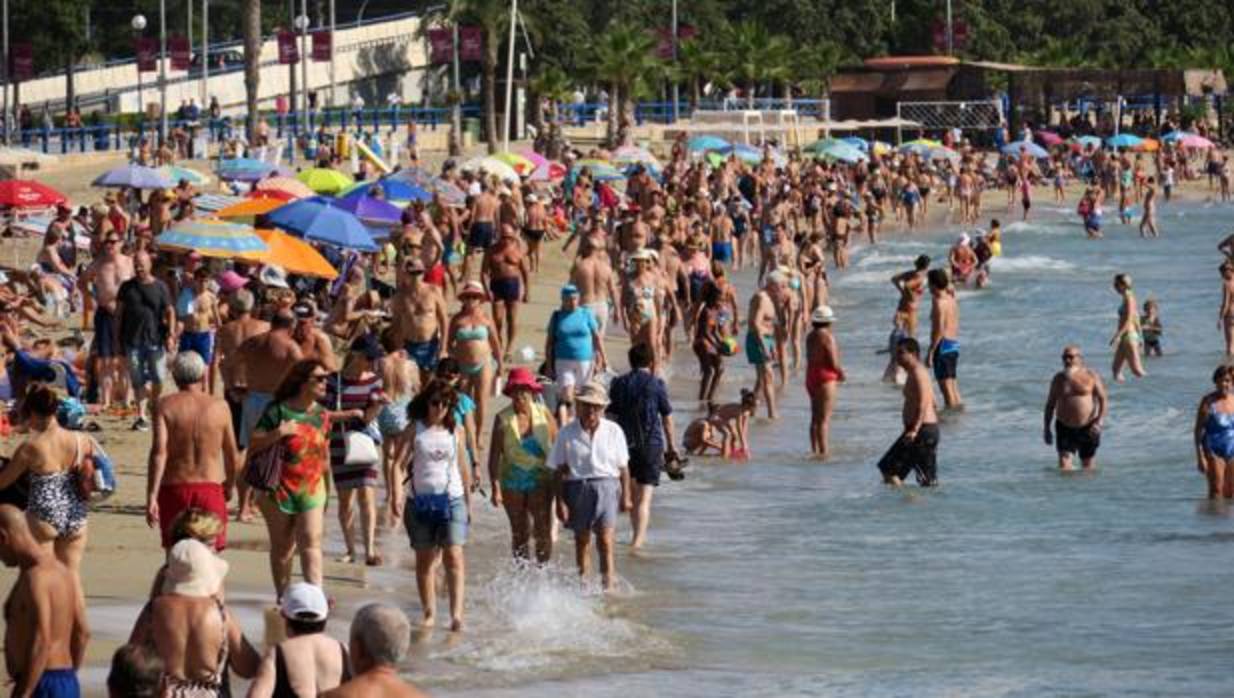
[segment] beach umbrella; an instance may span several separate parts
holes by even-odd
[[[277,165],[253,158],[230,158],[221,160],[214,171],[220,179],[226,181],[234,181],[255,182],[272,175],[280,170]]]
[[[525,148],[517,152],[519,155],[530,161],[533,165],[533,171],[538,168],[549,162],[548,158],[529,148]]]
[[[593,180],[597,182],[624,181],[625,175],[616,168],[611,162],[592,159],[590,160],[579,160],[573,167],[571,173],[571,180],[576,179],[583,169],[589,170]]]
[[[267,214],[272,211],[285,205],[288,202],[276,197],[250,197],[217,211],[214,215],[221,219],[252,219],[258,216]]]
[[[254,190],[260,192],[280,192],[296,199],[314,196],[313,190],[299,180],[288,177],[277,176],[259,180],[254,186]]]
[[[194,186],[205,186],[211,183],[212,179],[209,175],[190,168],[172,165],[168,165],[156,169],[172,181],[178,183],[183,180]]]
[[[1088,135],[1074,137],[1071,139],[1073,146],[1077,146],[1081,149],[1086,149],[1090,148],[1100,149],[1102,146],[1102,141],[1099,137]]]
[[[863,151],[868,153],[870,149],[869,142],[860,137],[854,136],[849,136],[838,139]]]
[[[1182,147],[1197,149],[1209,149],[1215,147],[1215,144],[1210,140],[1202,136],[1195,134],[1186,134],[1177,140]]]
[[[268,247],[251,226],[237,224],[215,219],[205,218],[203,219],[188,219],[177,223],[157,237],[155,241],[160,248],[197,253],[204,257],[256,259],[263,253],[268,252]]]
[[[375,189],[381,192],[387,201],[430,201],[433,194],[425,188],[412,182],[388,176],[375,181],[360,182],[340,193],[340,197],[348,197],[358,193],[368,194]]]
[[[266,229],[259,229],[255,232],[268,245],[268,251],[257,261],[280,266],[290,273],[329,280],[338,278],[338,271],[310,244],[280,230]]]
[[[1048,157],[1048,151],[1033,142],[1025,140],[1009,142],[1000,149],[1003,154],[1017,156],[1026,151],[1032,158],[1044,158]]]
[[[533,182],[544,182],[561,180],[566,176],[567,171],[564,165],[560,163],[552,161],[547,161],[535,169],[529,179]]]
[[[461,169],[465,171],[480,172],[495,176],[502,180],[517,180],[519,176],[518,172],[509,164],[494,156],[485,156],[471,159],[462,165]]]
[[[455,184],[439,176],[433,174],[421,168],[406,168],[395,172],[387,176],[384,180],[391,181],[407,182],[439,196],[444,205],[455,207],[460,207],[466,205],[467,193]]]
[[[370,252],[377,251],[378,247],[373,240],[373,232],[354,214],[333,206],[323,197],[312,197],[291,202],[269,213],[266,218],[269,224],[290,232],[304,239],[321,242],[344,248]]]
[[[1144,140],[1132,134],[1125,133],[1121,133],[1114,136],[1107,138],[1105,142],[1108,147],[1115,148],[1132,148],[1140,144]]]
[[[501,152],[491,156],[494,158],[510,166],[518,175],[522,176],[529,175],[536,167],[536,163],[529,159],[519,154],[508,152]]]
[[[726,157],[717,151],[706,151],[703,156],[706,162],[714,168],[721,168],[726,160]]]
[[[12,179],[0,182],[0,206],[15,208],[47,208],[67,201],[65,195],[47,185],[31,180]]]
[[[889,153],[893,151],[894,147],[889,143],[881,141],[874,141],[871,146],[872,150],[875,155],[881,155]]]
[[[729,146],[730,144],[727,140],[713,135],[701,135],[691,138],[688,142],[688,150],[691,152],[701,152],[711,150],[718,150]]]
[[[1046,147],[1052,147],[1060,144],[1064,142],[1061,136],[1051,131],[1044,130],[1040,130],[1035,133],[1038,140]]]
[[[919,138],[903,143],[900,147],[900,151],[919,152],[928,149],[942,147],[942,142],[931,139]]]
[[[296,200],[298,197],[286,191],[278,189],[262,189],[258,188],[251,191],[242,198],[256,199],[263,198],[276,199],[285,203]]]
[[[329,201],[330,205],[349,212],[357,216],[364,223],[371,226],[376,225],[387,227],[393,227],[401,224],[402,216],[402,209],[386,200],[372,196],[367,191],[359,191],[346,196]]]
[[[650,166],[657,170],[662,169],[658,160],[650,151],[645,148],[634,146],[623,146],[616,149],[612,155],[612,162],[618,165],[641,164]]]
[[[1132,148],[1132,150],[1143,152],[1156,152],[1160,147],[1160,142],[1152,138],[1145,138],[1137,145]]]
[[[330,168],[318,168],[314,167],[301,171],[296,175],[296,179],[318,194],[334,194],[352,185],[354,181],[349,175]]]
[[[850,163],[854,163],[868,159],[867,155],[855,146],[840,140],[829,140],[813,143],[809,150],[817,158]]]
[[[156,169],[133,164],[125,164],[106,171],[92,182],[92,186],[108,188],[158,189],[165,189],[174,187],[174,183]]]
[[[944,146],[939,146],[926,150],[921,156],[927,161],[941,160],[944,159],[956,162],[960,159],[959,153],[951,149]]]

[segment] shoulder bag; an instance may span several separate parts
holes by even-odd
[[[378,463],[382,460],[375,441],[366,431],[344,429],[344,466],[370,466]],[[336,409],[341,412],[342,406],[343,379],[340,371],[337,378],[336,401]]]

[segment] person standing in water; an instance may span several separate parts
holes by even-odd
[[[823,305],[815,309],[811,316],[812,329],[806,338],[807,368],[805,385],[811,401],[811,417],[810,436],[812,453],[822,459],[827,457],[829,449],[829,424],[838,389],[838,383],[846,379],[840,363],[839,347],[831,330],[835,317],[833,310],[829,306]]]
[[[1136,377],[1143,377],[1147,374],[1142,365],[1141,356],[1141,334],[1138,307],[1132,288],[1132,281],[1129,275],[1121,273],[1114,276],[1113,288],[1122,298],[1119,308],[1119,323],[1116,331],[1109,343],[1115,350],[1112,367],[1112,372],[1115,382],[1124,382],[1122,370],[1125,363]]]
[[[1197,412],[1194,431],[1194,439],[1198,469],[1208,480],[1208,495],[1210,499],[1234,497],[1234,368],[1222,364],[1215,370],[1212,379],[1216,389],[1201,399]]]
[[[920,345],[914,338],[904,338],[896,345],[895,358],[898,365],[906,371],[907,378],[903,389],[904,401],[902,410],[903,432],[877,465],[886,484],[899,487],[910,472],[916,471],[918,483],[922,486],[938,486],[936,454],[939,439],[938,418],[928,372],[920,359]]]
[[[1222,299],[1219,311],[1218,328],[1222,330],[1225,343],[1225,353],[1227,357],[1234,356],[1234,263],[1226,261],[1219,268],[1222,279]]]
[[[940,268],[929,271],[928,281],[932,297],[931,322],[931,342],[925,364],[931,366],[943,394],[945,406],[950,409],[962,408],[962,401],[957,381],[957,369],[959,354],[959,315],[954,288],[946,271]]]
[[[920,255],[915,260],[913,269],[899,274],[892,278],[891,282],[900,294],[896,312],[896,325],[903,328],[906,336],[915,337],[917,326],[917,311],[919,302],[925,291],[927,283],[927,274],[931,261],[930,257],[926,255]]]
[[[1159,237],[1156,221],[1157,193],[1153,176],[1147,179],[1147,184],[1144,189],[1143,210],[1142,216],[1139,225],[1139,233],[1141,237]]]
[[[1056,444],[1060,470],[1071,470],[1072,453],[1078,453],[1084,470],[1092,470],[1108,405],[1106,389],[1098,374],[1084,365],[1080,348],[1069,344],[1062,351],[1063,370],[1056,373],[1052,380],[1044,412],[1044,440],[1047,445]],[[1053,418],[1054,422],[1053,434],[1050,427]]]

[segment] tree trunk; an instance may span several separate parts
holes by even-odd
[[[757,84],[756,82],[751,82],[746,86],[747,109],[753,110],[755,106],[755,95]]]
[[[249,144],[253,143],[257,133],[257,124],[259,112],[260,57],[262,45],[261,18],[261,0],[244,0],[242,26],[244,42],[245,74],[244,79],[247,111],[246,126],[246,133]]]
[[[698,104],[700,100],[700,90],[699,83],[700,81],[697,76],[692,76],[690,79],[690,105],[691,113],[697,110]]]
[[[485,56],[487,60],[483,61],[484,107],[485,130],[488,154],[493,154],[497,152],[501,138],[497,125],[496,92],[496,66],[497,62],[496,45],[491,41],[487,41]]]
[[[620,114],[618,136],[618,146],[627,146],[632,144],[632,130],[635,119],[634,113],[635,109],[635,101],[631,95],[623,93],[620,105]]]
[[[75,56],[70,54],[66,58],[66,79],[65,84],[66,88],[65,95],[65,113],[66,117],[71,110],[75,101]]]
[[[619,126],[618,121],[619,117],[620,93],[618,85],[614,82],[610,87],[610,91],[607,108],[606,144],[611,147],[615,146],[618,135]]]

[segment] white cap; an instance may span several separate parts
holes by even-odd
[[[263,285],[277,288],[288,289],[289,287],[286,277],[286,272],[282,267],[275,265],[268,265],[263,267],[259,275],[259,280]]]
[[[820,305],[811,313],[811,324],[824,324],[833,322],[835,318],[834,312],[829,305]]]
[[[328,617],[329,607],[325,594],[319,586],[305,582],[299,582],[289,586],[284,594],[280,610],[284,617],[293,620],[303,620],[311,622],[319,622],[324,620]]]

